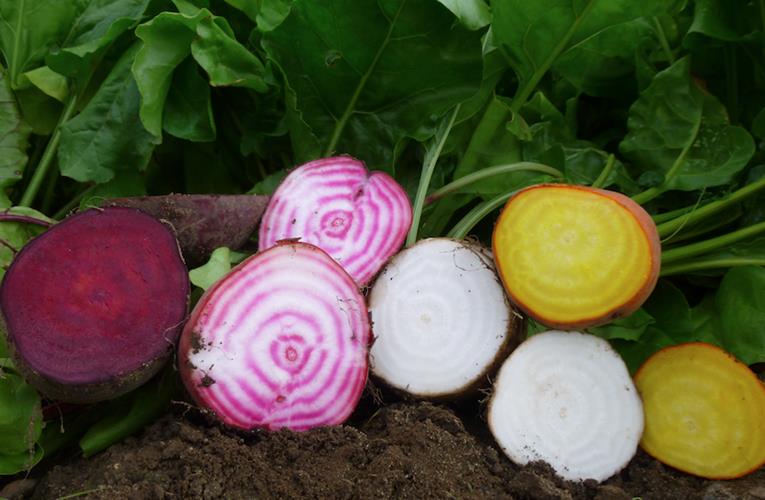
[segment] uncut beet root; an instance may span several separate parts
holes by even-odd
[[[93,402],[119,396],[142,384],[158,371],[171,352],[187,313],[190,286],[187,271],[172,229],[167,225],[136,209],[115,207],[88,210],[69,217],[27,244],[18,254],[7,271],[0,292],[2,327],[18,368],[30,383],[47,397],[75,403]]]
[[[160,196],[149,196],[109,199],[104,206],[120,206],[137,208],[159,219],[166,220],[173,225],[186,262],[191,268],[205,263],[215,248],[226,246],[233,249],[241,248],[255,231],[269,200],[268,196],[242,195],[205,195],[172,194]]]

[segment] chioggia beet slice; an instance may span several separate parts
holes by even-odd
[[[558,184],[541,184],[521,190],[508,200],[495,226],[493,234],[493,250],[499,272],[511,300],[535,320],[552,328],[571,330],[599,325],[630,314],[639,308],[655,287],[660,269],[660,241],[656,227],[651,218],[640,205],[620,193],[583,186]]]
[[[461,395],[487,382],[487,378],[517,343],[518,333],[522,323],[520,316],[513,311],[496,274],[490,253],[478,244],[444,238],[432,238],[423,240],[394,256],[377,278],[370,292],[369,307],[375,340],[370,352],[372,372],[391,387],[421,398],[446,399]]]
[[[488,412],[489,428],[500,446],[510,459],[519,464],[540,460],[549,463],[560,476],[569,480],[593,479],[603,481],[623,469],[635,454],[644,425],[642,404],[623,361],[604,339],[577,332],[549,331],[535,335],[524,342],[514,351],[499,370]]]
[[[765,386],[748,367],[720,348],[703,342],[695,342],[665,348],[651,356],[636,373],[635,382],[644,402],[646,425],[641,447],[658,460],[685,472],[711,479],[727,479],[739,477],[754,471],[765,463]]]
[[[304,243],[284,241],[245,260],[201,298],[182,334],[179,355],[181,374],[186,388],[199,405],[213,411],[224,424],[244,429],[258,428],[303,430],[319,426],[342,423],[355,408],[367,380],[367,352],[370,335],[369,321],[364,299],[353,279],[328,255],[318,247]]]
[[[259,232],[259,248],[263,250],[270,247],[280,240],[297,238],[320,247],[340,263],[360,286],[366,285],[387,261],[402,245],[412,220],[412,208],[405,191],[392,177],[382,172],[369,172],[361,161],[347,156],[340,156],[313,161],[297,167],[286,177],[271,198],[262,220]]]
[[[30,242],[19,252],[6,273],[0,292],[3,328],[18,368],[31,384],[49,398],[76,403],[92,402],[112,398],[132,390],[156,373],[172,352],[187,313],[190,286],[187,271],[171,227],[138,210],[130,208],[90,209],[70,216]]]

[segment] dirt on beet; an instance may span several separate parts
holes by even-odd
[[[37,483],[32,498],[49,499],[78,494],[78,498],[130,499],[359,498],[418,498],[616,499],[693,499],[765,499],[765,469],[735,481],[706,481],[674,471],[640,453],[621,474],[600,485],[592,481],[573,483],[558,479],[547,465],[538,463],[519,468],[510,462],[480,429],[479,418],[427,403],[399,403],[355,419],[352,425],[318,429],[302,433],[284,431],[243,436],[205,423],[195,416],[168,415],[140,434],[90,459],[74,458],[49,470]]]

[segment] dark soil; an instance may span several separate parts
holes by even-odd
[[[406,498],[631,499],[638,496],[644,499],[765,499],[765,468],[736,481],[706,481],[674,471],[640,453],[621,474],[598,486],[595,482],[573,483],[560,480],[545,463],[518,468],[496,449],[473,415],[459,408],[462,419],[450,409],[425,403],[400,403],[354,419],[353,425],[295,433],[287,431],[242,436],[203,422],[198,416],[168,415],[137,436],[90,459],[73,458],[68,463],[54,467],[37,483],[33,498],[51,499],[80,493],[76,498],[132,499],[307,498]],[[464,422],[471,428],[478,432],[468,432]]]

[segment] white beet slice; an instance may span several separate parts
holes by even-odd
[[[372,373],[392,387],[422,398],[441,398],[459,395],[487,381],[485,376],[507,356],[522,320],[513,311],[496,274],[491,256],[488,251],[476,244],[443,238],[424,239],[396,255],[384,269],[374,284],[369,297],[369,306],[375,339],[370,352],[370,361]]]
[[[533,461],[546,461],[563,478],[569,480],[594,479],[601,482],[620,471],[634,455],[643,430],[644,421],[642,404],[624,362],[605,340],[578,332],[549,331],[534,336],[522,343],[510,356],[499,371],[489,406],[488,418],[490,429],[503,451],[516,463],[523,464]]]

